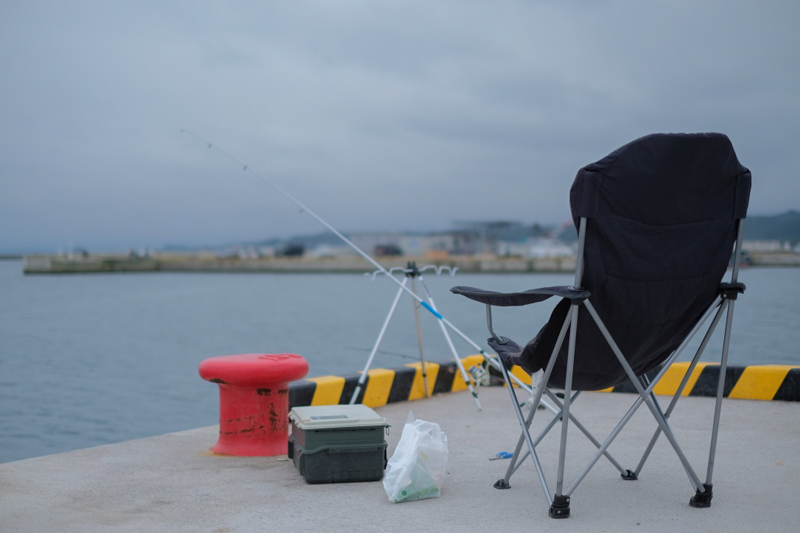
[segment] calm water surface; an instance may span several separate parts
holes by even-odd
[[[310,362],[310,376],[350,374],[362,369],[398,288],[387,279],[344,274],[199,274],[165,273],[47,276],[23,276],[21,261],[0,261],[0,463],[218,423],[217,386],[202,380],[196,371],[204,357],[247,352],[291,352],[303,355]],[[732,364],[800,364],[800,300],[800,269],[750,269],[740,274],[748,289],[737,305],[730,358]],[[496,290],[519,290],[548,285],[571,284],[571,274],[535,274],[430,276],[424,279],[439,309],[452,322],[480,345],[486,337],[484,307],[448,293],[452,285],[471,285]],[[372,367],[394,368],[418,359],[413,301],[403,296]],[[520,342],[528,341],[550,314],[551,301],[519,310],[499,309],[495,315],[495,330]],[[426,359],[434,361],[452,360],[436,321],[423,308],[421,315]],[[453,337],[460,356],[476,353],[464,340]]]

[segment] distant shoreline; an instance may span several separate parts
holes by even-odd
[[[64,274],[142,272],[201,272],[315,273],[368,273],[375,270],[374,266],[361,257],[351,256],[315,258],[309,257],[278,257],[256,258],[218,257],[212,255],[168,254],[141,257],[117,254],[89,254],[75,257],[60,255],[27,255],[23,257],[23,273],[28,274]],[[542,257],[528,258],[516,256],[502,257],[484,256],[457,256],[432,258],[401,256],[381,257],[376,259],[384,268],[403,267],[410,261],[415,261],[420,268],[427,265],[456,269],[463,273],[560,273],[575,272],[575,256]],[[788,252],[749,253],[749,266],[760,267],[800,267],[800,253]]]
[[[314,273],[371,273],[377,269],[362,257],[353,256],[314,258],[310,257],[222,258],[211,256],[171,255],[147,257],[131,257],[119,255],[98,255],[70,258],[55,255],[24,256],[23,270],[25,274],[64,274],[132,272],[205,272]],[[409,261],[415,261],[419,269],[429,265],[449,268],[468,273],[487,272],[495,273],[556,272],[572,272],[575,267],[575,256],[539,258],[501,257],[482,256],[478,257],[422,258],[406,256],[376,257],[377,262],[384,268],[405,267]]]

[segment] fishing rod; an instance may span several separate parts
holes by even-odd
[[[432,314],[443,324],[449,328],[476,349],[488,360],[496,365],[500,363],[485,353],[482,348],[470,339],[431,305],[415,293],[403,283],[392,275],[380,264],[335,228],[275,182],[251,168],[246,164],[225,150],[206,139],[186,129],[182,128],[180,132],[188,135],[206,144],[208,149],[212,149],[227,157],[239,166],[246,172],[250,172],[257,177],[271,186],[298,206],[344,242],[357,253],[397,284],[408,294]],[[456,355],[455,362],[467,386],[477,405],[478,409],[483,410],[477,393],[460,359]]]

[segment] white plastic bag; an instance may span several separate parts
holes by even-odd
[[[415,419],[413,413],[409,411],[409,415],[394,453],[388,462],[383,482],[388,499],[397,503],[439,497],[445,476],[448,453],[447,437],[438,424]]]

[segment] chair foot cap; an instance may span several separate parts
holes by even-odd
[[[499,479],[493,486],[494,488],[503,490],[505,489],[509,489],[511,488],[510,484],[505,481],[504,479]]]
[[[690,499],[689,505],[696,508],[707,508],[711,506],[711,502],[713,495],[712,489],[713,485],[711,484],[703,484],[704,491],[697,490],[696,494]]]
[[[621,474],[622,479],[627,480],[638,480],[638,477],[635,472],[629,471],[631,470],[626,470],[627,474]]]
[[[568,496],[560,495],[556,495],[549,509],[549,516],[554,519],[558,519],[569,518],[570,514],[570,499]]]

